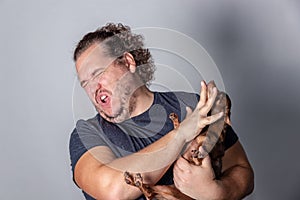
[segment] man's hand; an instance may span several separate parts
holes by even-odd
[[[217,183],[214,179],[214,173],[211,164],[209,156],[206,156],[203,160],[201,166],[191,165],[188,161],[181,157],[177,161],[174,167],[173,174],[174,172],[174,183],[177,188],[183,193],[195,199],[212,199],[215,192],[215,188],[217,188]]]
[[[201,81],[201,86],[200,99],[196,107],[193,112],[192,112],[190,108],[187,107],[187,113],[186,117],[179,126],[178,131],[179,132],[178,136],[183,137],[184,137],[185,141],[188,142],[195,138],[201,131],[204,127],[216,121],[222,117],[223,113],[223,112],[211,116],[207,116],[207,114],[211,109],[214,103],[215,99],[217,95],[217,88],[215,87],[212,88],[211,91],[207,91],[208,89],[204,81]]]
[[[189,196],[198,200],[217,199],[240,200],[252,192],[254,187],[254,173],[241,144],[238,140],[234,145],[227,150],[223,158],[223,174],[220,180],[214,180],[214,174],[209,157],[208,156],[203,159],[201,167],[189,163],[184,158],[180,157],[175,164],[173,172],[174,176],[174,184],[181,192]]]

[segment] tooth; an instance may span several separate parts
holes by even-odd
[[[104,104],[106,101],[107,96],[105,95],[104,95],[100,97],[100,99]]]

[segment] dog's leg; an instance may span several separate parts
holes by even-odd
[[[130,185],[135,186],[134,179],[132,175],[128,172],[126,172],[128,171],[124,172],[124,178],[126,183]]]
[[[150,185],[146,184],[143,183],[143,179],[140,173],[135,174],[133,175],[130,173],[126,171],[124,174],[125,182],[130,185],[134,186],[140,189],[141,192],[143,193],[147,200],[152,200],[156,193],[154,191]]]
[[[180,125],[178,115],[174,113],[171,113],[169,116],[169,117],[172,121],[173,123],[174,129],[177,129],[179,126]]]

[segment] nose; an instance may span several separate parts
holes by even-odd
[[[97,90],[101,89],[102,88],[102,84],[101,84],[100,80],[94,80],[92,81],[91,81],[89,86],[90,88],[90,92],[93,94],[95,94]]]

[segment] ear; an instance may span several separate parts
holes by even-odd
[[[124,56],[126,64],[126,65],[131,73],[135,73],[136,69],[136,63],[133,56],[129,53],[127,51],[125,54],[124,52]]]

